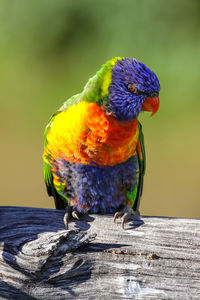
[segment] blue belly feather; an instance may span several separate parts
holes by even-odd
[[[114,213],[121,205],[125,205],[128,200],[125,192],[132,190],[135,187],[138,165],[136,156],[133,156],[123,163],[112,166],[87,165],[75,163],[71,163],[61,159],[54,162],[54,173],[58,176],[61,183],[65,182],[66,186],[63,191],[57,191],[70,202],[70,199],[77,199],[73,203],[74,208],[81,213],[91,212],[92,213]]]

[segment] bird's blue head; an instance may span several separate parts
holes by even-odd
[[[128,121],[136,119],[141,110],[152,111],[153,115],[158,109],[159,105],[159,100],[158,95],[160,90],[160,86],[159,81],[157,77],[154,72],[153,72],[142,63],[135,59],[129,58],[117,59],[112,69],[112,77],[111,82],[108,89],[108,97],[106,103],[106,110],[114,115],[118,120],[123,121]]]

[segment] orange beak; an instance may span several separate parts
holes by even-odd
[[[144,111],[148,111],[152,112],[152,115],[154,115],[157,111],[159,107],[159,97],[157,96],[155,97],[147,97],[142,105],[142,110]]]

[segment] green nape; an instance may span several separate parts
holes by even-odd
[[[122,60],[124,58],[122,57],[113,57],[113,58],[106,62],[96,74],[96,75],[89,79],[87,83],[84,88],[83,92],[81,94],[81,99],[82,101],[93,102],[100,102],[104,105],[108,95],[108,90],[112,80],[112,69],[118,60]]]

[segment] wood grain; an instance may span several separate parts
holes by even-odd
[[[200,220],[190,219],[155,217],[138,217],[127,224],[125,231],[121,227],[121,221],[113,222],[113,216],[107,215],[94,215],[86,216],[81,220],[70,223],[70,230],[66,231],[63,224],[64,211],[34,208],[14,207],[0,207],[0,299],[7,299],[200,299]]]

